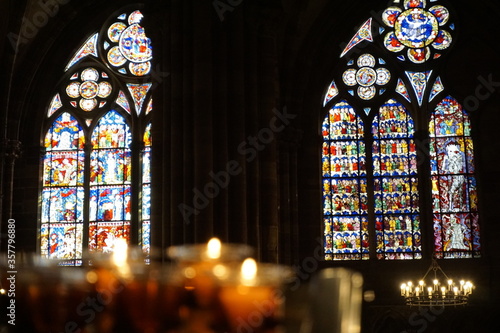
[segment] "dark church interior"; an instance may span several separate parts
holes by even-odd
[[[143,126],[146,120],[151,122],[151,247],[162,252],[171,246],[205,243],[215,236],[224,243],[245,244],[255,248],[255,258],[260,262],[289,266],[294,270],[301,287],[307,286],[322,270],[343,268],[360,274],[363,279],[359,333],[436,332],[498,332],[500,308],[500,225],[496,208],[500,199],[500,139],[498,134],[500,95],[500,1],[417,1],[427,8],[436,5],[445,5],[454,24],[449,47],[436,56],[420,62],[403,61],[383,46],[382,13],[390,6],[406,6],[413,1],[269,0],[201,0],[135,1],[5,0],[0,2],[2,42],[0,46],[0,147],[2,156],[0,170],[0,252],[9,254],[9,230],[15,225],[15,251],[19,258],[22,253],[40,253],[42,162],[45,151],[44,137],[49,127],[47,110],[55,92],[67,76],[64,68],[89,36],[100,30],[105,22],[123,12],[139,9],[143,16],[141,24],[152,44],[151,75],[137,83],[152,82],[148,97],[154,98],[154,106],[147,118],[134,117],[134,128]],[[354,59],[366,52],[383,56],[392,75],[387,90],[372,100],[376,106],[391,98],[402,102],[414,117],[420,190],[421,256],[410,260],[386,260],[377,256],[375,247],[370,249],[366,260],[325,260],[322,164],[322,124],[331,106],[323,103],[329,86],[335,77],[340,89],[347,58]],[[475,287],[466,305],[439,307],[407,306],[400,290],[401,282],[421,278],[434,262],[434,236],[429,179],[428,122],[434,103],[405,100],[396,91],[396,78],[406,78],[405,71],[432,71],[433,78],[439,76],[446,91],[437,97],[453,96],[469,115],[477,186],[477,209],[479,217],[480,249],[470,257],[435,260],[446,274],[473,281]],[[351,39],[369,18],[373,19],[373,41],[363,40],[341,55]],[[140,232],[138,213],[131,216],[130,244],[137,244]],[[360,111],[370,104],[347,94],[346,99]],[[132,191],[140,189],[140,174],[132,175]],[[0,327],[9,333],[8,317],[1,315]],[[139,211],[139,199],[137,195],[132,202],[132,210]],[[288,296],[300,304],[301,297],[298,291]],[[317,297],[329,298],[327,287]],[[8,269],[2,265],[2,284]],[[321,308],[321,302],[305,298],[316,306]],[[325,315],[339,309],[321,309]],[[17,322],[23,320],[19,309]]]

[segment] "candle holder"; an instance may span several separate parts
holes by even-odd
[[[151,258],[149,254],[145,254],[140,247],[129,247],[125,245],[116,247],[114,253],[96,253],[91,256],[91,263],[88,274],[93,279],[100,307],[94,325],[96,331],[101,333],[122,332],[144,333],[169,331],[176,328],[180,323],[178,311],[184,291],[180,273],[176,266],[169,264],[162,264],[153,260],[146,260]]]
[[[79,330],[85,333],[88,326],[88,318],[82,311],[88,298],[95,298],[94,289],[91,282],[87,279],[85,269],[78,267],[60,267],[52,260],[41,258],[36,254],[31,254],[29,259],[24,258],[18,269],[16,295],[16,307],[20,320],[16,321],[16,327],[19,331],[28,332],[64,332],[69,330],[74,331]]]
[[[184,293],[179,309],[182,331],[204,332],[219,331],[228,331],[229,324],[222,307],[219,297],[221,287],[217,275],[213,273],[230,264],[240,264],[248,256],[253,254],[253,247],[241,244],[224,244],[214,237],[206,244],[193,244],[174,246],[167,249],[167,255],[179,269],[183,282]]]
[[[293,276],[292,270],[287,267],[273,264],[257,263],[252,259],[247,259],[240,265],[222,265],[214,268],[213,274],[217,277],[220,288],[218,296],[229,324],[231,333],[247,331],[252,332],[277,332],[283,323],[284,313],[284,292],[281,287]]]
[[[401,296],[405,298],[405,304],[412,306],[463,306],[468,304],[469,297],[475,287],[470,281],[461,280],[458,284],[447,276],[434,258],[431,265],[421,280],[416,285],[411,281],[401,284]],[[434,277],[430,283],[426,279],[431,271],[434,273]],[[445,278],[445,282],[441,282],[436,274],[440,273]]]
[[[206,244],[191,244],[175,246],[172,246],[167,249],[167,256],[174,261],[183,265],[206,263],[211,264],[223,262],[225,263],[234,262],[240,262],[249,257],[252,257],[254,253],[254,249],[250,246],[242,244],[221,243],[217,238],[213,238]]]

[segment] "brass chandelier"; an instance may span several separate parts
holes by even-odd
[[[406,305],[424,307],[439,306],[462,306],[467,304],[472,291],[476,287],[469,281],[461,280],[457,283],[446,275],[434,258],[431,265],[425,274],[423,278],[419,280],[416,284],[411,281],[401,284],[401,294],[405,299]],[[432,270],[434,277],[432,280],[425,280]],[[438,271],[444,277],[444,281],[438,280]]]

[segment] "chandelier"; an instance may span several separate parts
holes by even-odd
[[[401,284],[401,294],[405,299],[406,305],[415,306],[459,306],[467,304],[469,296],[474,288],[474,285],[469,281],[460,280],[458,284],[446,275],[434,258],[431,265],[422,279],[415,284],[411,281]],[[432,270],[435,279],[429,280],[426,279]],[[444,282],[438,279],[438,271],[445,278]]]

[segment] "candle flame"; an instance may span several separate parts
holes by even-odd
[[[126,240],[122,238],[120,238],[116,240],[112,257],[112,261],[116,266],[121,267],[125,265],[127,261],[128,251],[128,245]]]
[[[127,279],[131,278],[131,272],[130,267],[128,261],[128,245],[126,240],[122,238],[116,240],[112,257],[112,261],[121,277]]]
[[[257,264],[255,260],[251,258],[246,258],[248,259],[245,259],[241,266],[241,276],[243,281],[246,282],[250,284],[254,282],[255,282],[255,278],[257,273]]]
[[[219,239],[217,238],[214,238],[210,239],[207,245],[207,256],[211,259],[219,259],[221,255],[221,243]]]

